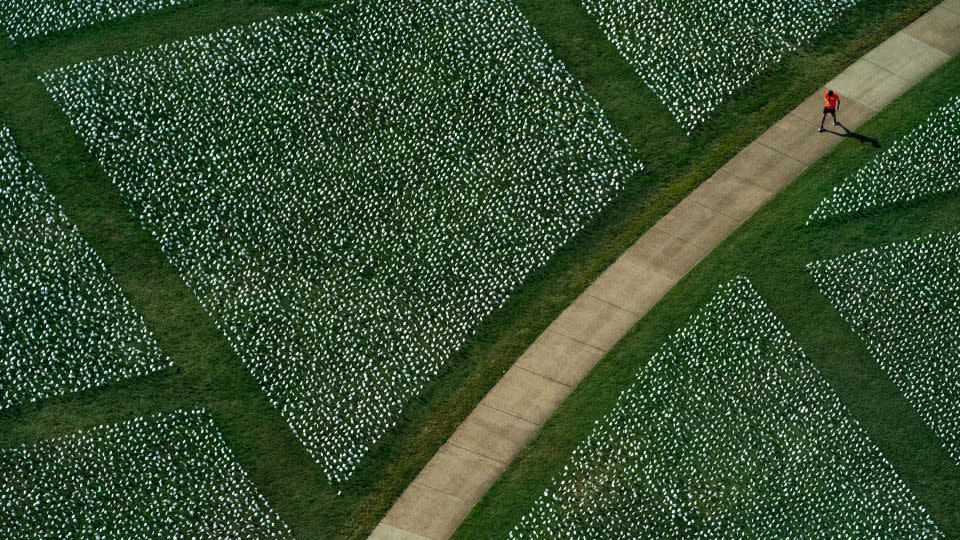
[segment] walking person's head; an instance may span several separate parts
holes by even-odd
[[[832,89],[828,89],[827,95],[831,97],[834,95],[834,91]]]

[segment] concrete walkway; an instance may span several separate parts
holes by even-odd
[[[843,139],[832,133],[817,134],[823,101],[820,89],[734,157],[651,228],[574,301],[520,357],[419,473],[370,536],[374,539],[444,539],[449,538],[477,502],[551,414],[599,360],[627,333],[629,329],[710,251],[811,164]],[[960,0],[947,0],[861,58],[825,85],[841,94],[841,123],[852,130],[960,51]]]

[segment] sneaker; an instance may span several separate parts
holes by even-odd
[[[819,133],[822,133],[826,130],[822,127],[821,126],[818,130]]]
[[[833,125],[835,126],[839,125],[839,122],[835,121],[833,121]]]

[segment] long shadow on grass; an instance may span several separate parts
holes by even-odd
[[[842,131],[838,131],[830,129],[825,129],[824,132],[839,136],[845,138],[849,138],[860,142],[861,144],[868,143],[875,148],[880,148],[881,144],[878,139],[852,131],[847,128],[841,123],[838,121],[836,125],[840,127]]]

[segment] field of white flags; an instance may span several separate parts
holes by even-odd
[[[357,0],[323,13],[279,18],[177,43],[56,70],[41,78],[138,215],[206,307],[299,438],[335,483],[347,480],[372,444],[397,421],[406,402],[423,388],[488,315],[503,304],[511,292],[594,217],[641,168],[593,101],[553,56],[512,3],[506,0],[378,1]]]
[[[960,187],[960,96],[955,96],[944,106],[931,114],[925,122],[897,141],[868,164],[833,189],[833,193],[824,199],[809,217],[807,223],[824,220],[836,216],[860,212],[897,203],[904,203],[933,194],[949,192]]]
[[[190,0],[0,0],[0,25],[6,32],[14,43],[35,37],[77,28],[84,27],[107,21],[158,10],[185,2]]]
[[[293,538],[288,528],[258,492],[234,458],[212,420],[204,411],[178,411],[96,428],[34,445],[0,450],[0,535],[5,539],[95,539],[99,538],[256,539]]]
[[[902,539],[941,538],[941,533],[864,431],[853,421],[838,398],[747,280],[739,278],[725,285],[705,307],[668,340],[619,399],[613,410],[596,423],[589,437],[576,448],[568,464],[510,534],[510,538],[686,538],[709,539],[752,538],[833,539],[895,538]]]
[[[634,67],[643,81],[658,97],[688,134],[706,121],[717,107],[764,70],[819,34],[859,0],[797,0],[786,2],[774,0],[746,0],[735,3],[724,0],[581,0],[587,10],[598,22],[611,42]]]
[[[938,437],[953,458],[960,464],[960,233],[940,233],[915,240],[862,251],[834,259],[813,263],[808,266],[819,287],[867,345],[872,355]]]
[[[130,377],[147,374],[168,367],[170,363],[99,258],[64,214],[32,166],[24,159],[7,129],[0,126],[0,409],[56,395],[92,388]]]

